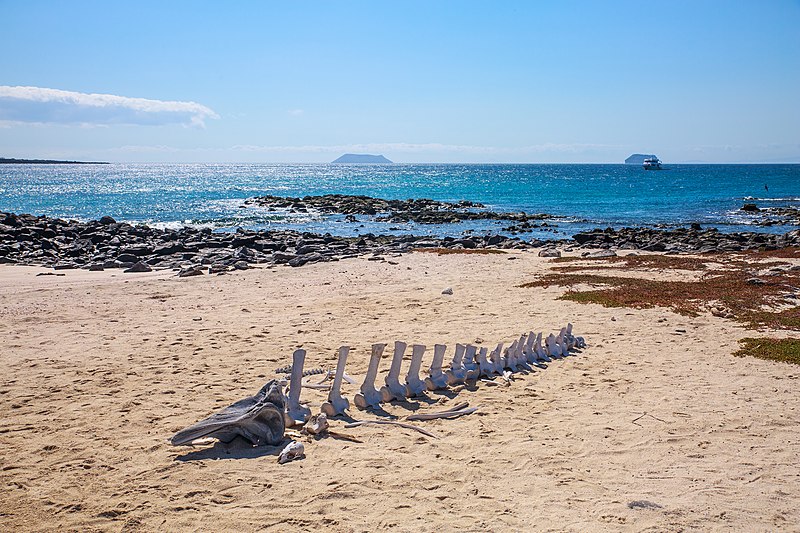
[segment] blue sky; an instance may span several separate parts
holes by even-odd
[[[747,162],[800,161],[800,1],[567,1],[485,2],[456,1],[286,2],[123,2],[0,0],[0,156],[128,161],[201,162],[328,162],[345,152],[380,153],[397,162],[620,162],[632,152],[657,153],[664,161]]]

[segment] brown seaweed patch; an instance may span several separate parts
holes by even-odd
[[[726,270],[706,271],[700,280],[673,281],[644,279],[631,276],[610,276],[593,273],[554,273],[545,275],[534,281],[523,284],[519,287],[546,287],[552,285],[571,288],[559,299],[584,303],[594,303],[609,307],[649,308],[666,307],[682,315],[695,316],[710,310],[716,315],[734,319],[751,328],[768,327],[787,329],[800,329],[800,310],[797,306],[796,289],[800,284],[800,273],[795,270],[785,269],[760,277],[753,276],[752,264],[742,261],[725,261]],[[589,285],[590,289],[575,289],[581,286]]]

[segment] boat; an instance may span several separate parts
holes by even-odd
[[[646,170],[662,170],[661,161],[657,158],[648,158],[643,161],[643,168]]]

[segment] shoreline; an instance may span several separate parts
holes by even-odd
[[[93,270],[112,268],[135,272],[145,272],[155,269],[171,269],[184,276],[245,270],[253,265],[288,265],[296,268],[307,264],[370,256],[376,261],[410,252],[415,249],[484,250],[508,250],[537,249],[542,257],[558,257],[563,252],[581,251],[584,255],[607,256],[619,252],[713,253],[755,250],[765,251],[800,246],[800,229],[781,234],[756,233],[724,233],[695,224],[688,228],[670,229],[637,228],[599,229],[576,234],[569,240],[525,240],[500,234],[468,235],[461,238],[406,235],[401,236],[364,234],[354,237],[337,237],[332,235],[288,230],[239,230],[229,233],[215,233],[210,230],[185,227],[179,230],[169,230],[117,222],[110,216],[86,223],[47,217],[0,212],[0,263],[36,265],[62,270],[81,268]]]
[[[234,275],[179,279],[166,270],[132,276],[113,271],[66,270],[63,276],[37,276],[42,267],[0,266],[1,359],[8,371],[0,383],[0,440],[3,444],[0,499],[4,525],[16,529],[219,529],[300,531],[325,527],[340,530],[499,529],[525,530],[545,523],[561,531],[698,529],[712,531],[784,529],[800,520],[793,489],[800,467],[794,430],[800,405],[794,386],[799,376],[794,365],[732,356],[739,339],[754,334],[735,322],[708,313],[689,318],[665,309],[608,308],[558,299],[567,290],[553,286],[521,288],[561,264],[538,256],[537,250],[511,250],[498,254],[406,254],[381,262],[359,257],[343,262],[312,263],[300,269],[254,268]],[[463,418],[419,423],[440,437],[436,440],[397,427],[344,428],[344,420],[332,420],[332,429],[358,438],[362,443],[326,438],[305,440],[306,458],[280,466],[275,460],[281,447],[204,446],[191,449],[171,447],[166,441],[174,432],[257,390],[289,361],[296,346],[309,350],[305,366],[334,368],[339,345],[351,346],[346,372],[360,382],[366,372],[371,343],[400,340],[428,345],[509,342],[525,330],[555,331],[570,321],[589,344],[581,354],[549,363],[547,369],[515,374],[509,386],[486,384],[429,395],[426,400],[383,405],[394,416],[440,411],[465,400],[480,410]],[[300,397],[317,413],[326,394],[304,388]],[[625,268],[629,274],[672,279],[677,273]],[[359,386],[344,384],[342,393],[351,398]],[[388,355],[380,363],[379,383],[389,365]],[[374,417],[351,406],[355,419]]]

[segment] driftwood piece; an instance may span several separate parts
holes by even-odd
[[[344,428],[351,428],[369,424],[382,425],[393,425],[417,431],[427,436],[434,438],[440,438],[433,433],[423,428],[417,426],[396,421],[386,420],[366,420],[364,421],[358,421],[346,424]]]
[[[276,445],[283,439],[285,428],[284,414],[285,403],[279,382],[271,379],[253,396],[240,400],[203,420],[176,433],[169,442],[174,445],[189,445],[194,441],[201,438],[215,438],[225,443],[231,442],[236,436],[241,436],[255,445],[267,444]]]

